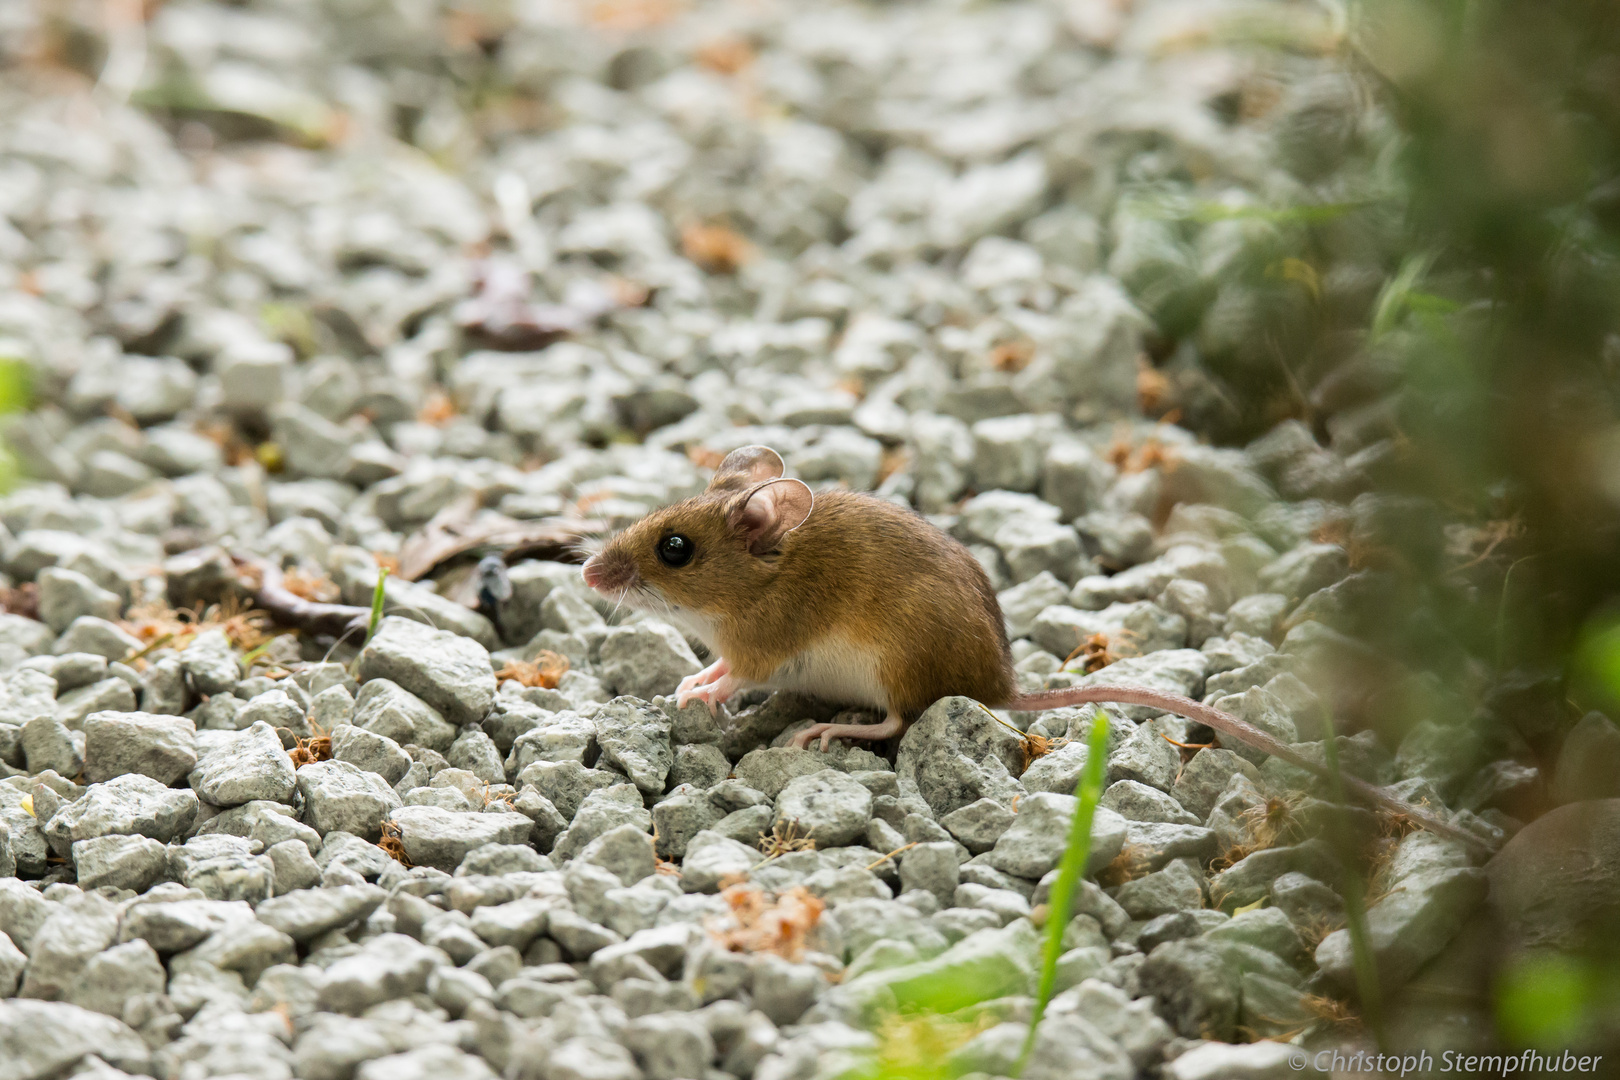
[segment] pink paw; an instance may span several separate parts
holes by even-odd
[[[731,698],[739,688],[740,684],[731,675],[727,674],[712,682],[690,688],[677,694],[677,707],[684,707],[690,700],[702,701],[707,705],[711,715],[715,715],[718,706]]]
[[[683,679],[677,687],[677,708],[684,707],[688,700],[696,696],[696,689],[715,683],[730,672],[728,661],[721,657],[708,667]]]

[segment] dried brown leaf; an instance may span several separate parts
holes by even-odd
[[[13,587],[0,589],[0,610],[10,614],[20,615],[26,618],[38,620],[38,586],[32,582],[26,582]]]
[[[721,894],[730,911],[722,925],[710,926],[710,933],[730,952],[771,953],[795,962],[802,959],[810,933],[815,929],[825,908],[825,903],[800,885],[773,895],[745,882],[727,886]]]
[[[735,75],[754,64],[755,52],[752,45],[744,38],[732,34],[703,43],[694,51],[694,58],[699,65],[723,75]]]
[[[995,370],[1006,373],[1016,373],[1025,369],[1034,357],[1036,349],[1035,343],[1026,337],[1002,342],[992,347],[989,356],[989,363]]]
[[[440,427],[445,425],[459,414],[451,397],[442,390],[435,389],[428,394],[416,417],[417,421],[431,426]]]
[[[309,572],[296,567],[284,571],[282,586],[289,592],[306,600],[323,603],[335,602],[341,595],[341,589],[325,575]]]
[[[511,661],[495,673],[498,681],[512,679],[528,687],[557,688],[561,678],[569,669],[570,663],[567,657],[549,650],[541,650],[533,661]]]
[[[682,253],[690,260],[708,273],[717,275],[733,273],[754,257],[754,246],[738,232],[724,225],[689,223],[681,229]]]
[[[1136,383],[1137,394],[1140,408],[1145,415],[1156,417],[1164,413],[1172,390],[1171,380],[1164,373],[1153,367],[1146,356],[1139,356]]]

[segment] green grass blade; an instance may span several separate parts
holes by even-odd
[[[1367,928],[1364,884],[1351,856],[1351,843],[1342,814],[1332,814],[1330,820],[1334,833],[1334,844],[1342,864],[1344,876],[1342,892],[1345,905],[1346,927],[1351,938],[1353,966],[1364,1020],[1378,1047],[1385,1048],[1382,1002],[1376,965]],[[1323,744],[1332,798],[1336,806],[1348,806],[1338,755],[1335,730],[1330,716],[1324,716],[1325,732]]]
[[[387,567],[379,567],[379,572],[372,599],[366,642],[368,643],[374,635],[383,613],[385,592],[385,582],[389,572]]]
[[[1012,1076],[1020,1076],[1033,1049],[1037,1030],[1053,992],[1064,933],[1067,926],[1073,898],[1090,856],[1092,821],[1103,790],[1106,771],[1109,722],[1100,708],[1095,711],[1088,741],[1088,755],[1076,792],[1078,804],[1071,826],[1068,842],[1049,896],[1045,943],[1035,1004],[1029,1029]]]

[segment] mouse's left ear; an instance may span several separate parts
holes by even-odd
[[[742,447],[729,453],[718,466],[709,486],[710,490],[729,488],[741,490],[781,477],[784,470],[782,457],[769,447],[757,444]]]
[[[774,549],[786,535],[807,520],[813,506],[813,493],[801,480],[788,478],[767,481],[736,500],[728,514],[729,523],[744,534],[750,553],[758,555]]]

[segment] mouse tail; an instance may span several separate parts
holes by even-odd
[[[1139,687],[1099,684],[1021,694],[1002,706],[1008,710],[1037,711],[1095,703],[1107,703],[1142,706],[1170,713],[1205,725],[1219,733],[1331,781],[1334,775],[1324,764],[1308,759],[1270,734],[1238,717],[1183,696]],[[1341,771],[1340,778],[1349,795],[1387,812],[1404,816],[1431,832],[1457,841],[1490,855],[1494,850],[1482,837],[1450,823],[1431,812],[1362,779]]]

